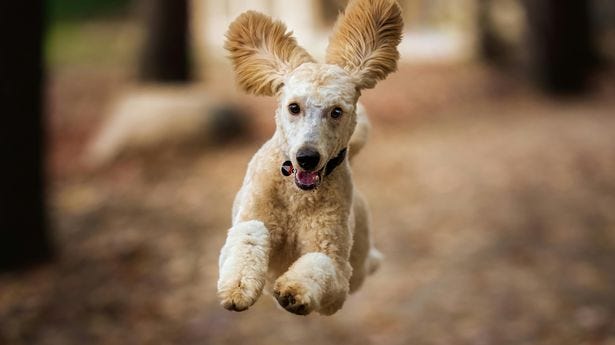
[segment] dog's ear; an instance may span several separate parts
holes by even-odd
[[[396,70],[399,57],[397,46],[401,41],[403,22],[400,5],[394,0],[351,0],[344,13],[340,15],[337,21],[327,49],[326,62],[338,65],[351,73],[355,77],[358,89],[366,89],[373,88],[379,80],[385,79],[388,74]]]
[[[269,16],[253,11],[249,11],[242,14],[230,25],[226,36],[225,49],[229,52],[235,71],[238,83],[244,90],[252,94],[271,96],[275,95],[283,83],[286,75],[304,63],[314,61],[312,57],[301,47],[297,43],[291,32],[287,32],[286,26],[281,21],[273,21]]]

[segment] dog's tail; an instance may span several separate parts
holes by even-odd
[[[354,131],[351,137],[349,144],[349,159],[351,160],[359,153],[366,143],[368,138],[371,127],[366,111],[362,104],[358,103],[356,111],[357,115],[357,123]]]

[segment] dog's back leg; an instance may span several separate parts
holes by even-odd
[[[353,271],[350,281],[350,293],[356,291],[362,284],[366,276],[376,271],[378,268],[382,259],[382,255],[373,245],[371,240],[369,212],[365,201],[362,195],[355,190],[353,206],[355,221],[355,225],[352,251],[351,249],[350,261]]]
[[[368,138],[371,127],[365,108],[358,102],[356,111],[357,117],[357,122],[356,127],[351,137],[349,144],[349,158],[352,160],[355,155],[361,150],[366,143]]]

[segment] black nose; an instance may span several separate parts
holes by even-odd
[[[317,167],[320,160],[320,154],[315,149],[307,147],[309,148],[301,148],[297,153],[296,157],[300,167],[307,171],[311,171]]]

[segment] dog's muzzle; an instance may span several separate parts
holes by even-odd
[[[325,167],[318,171],[306,171],[294,168],[292,163],[289,159],[283,163],[281,169],[281,173],[286,176],[294,175],[295,184],[302,190],[312,190],[319,186],[322,180],[323,172],[325,177],[333,172],[335,168],[341,164],[345,159],[347,151],[346,147],[339,152],[337,156],[328,161]]]

